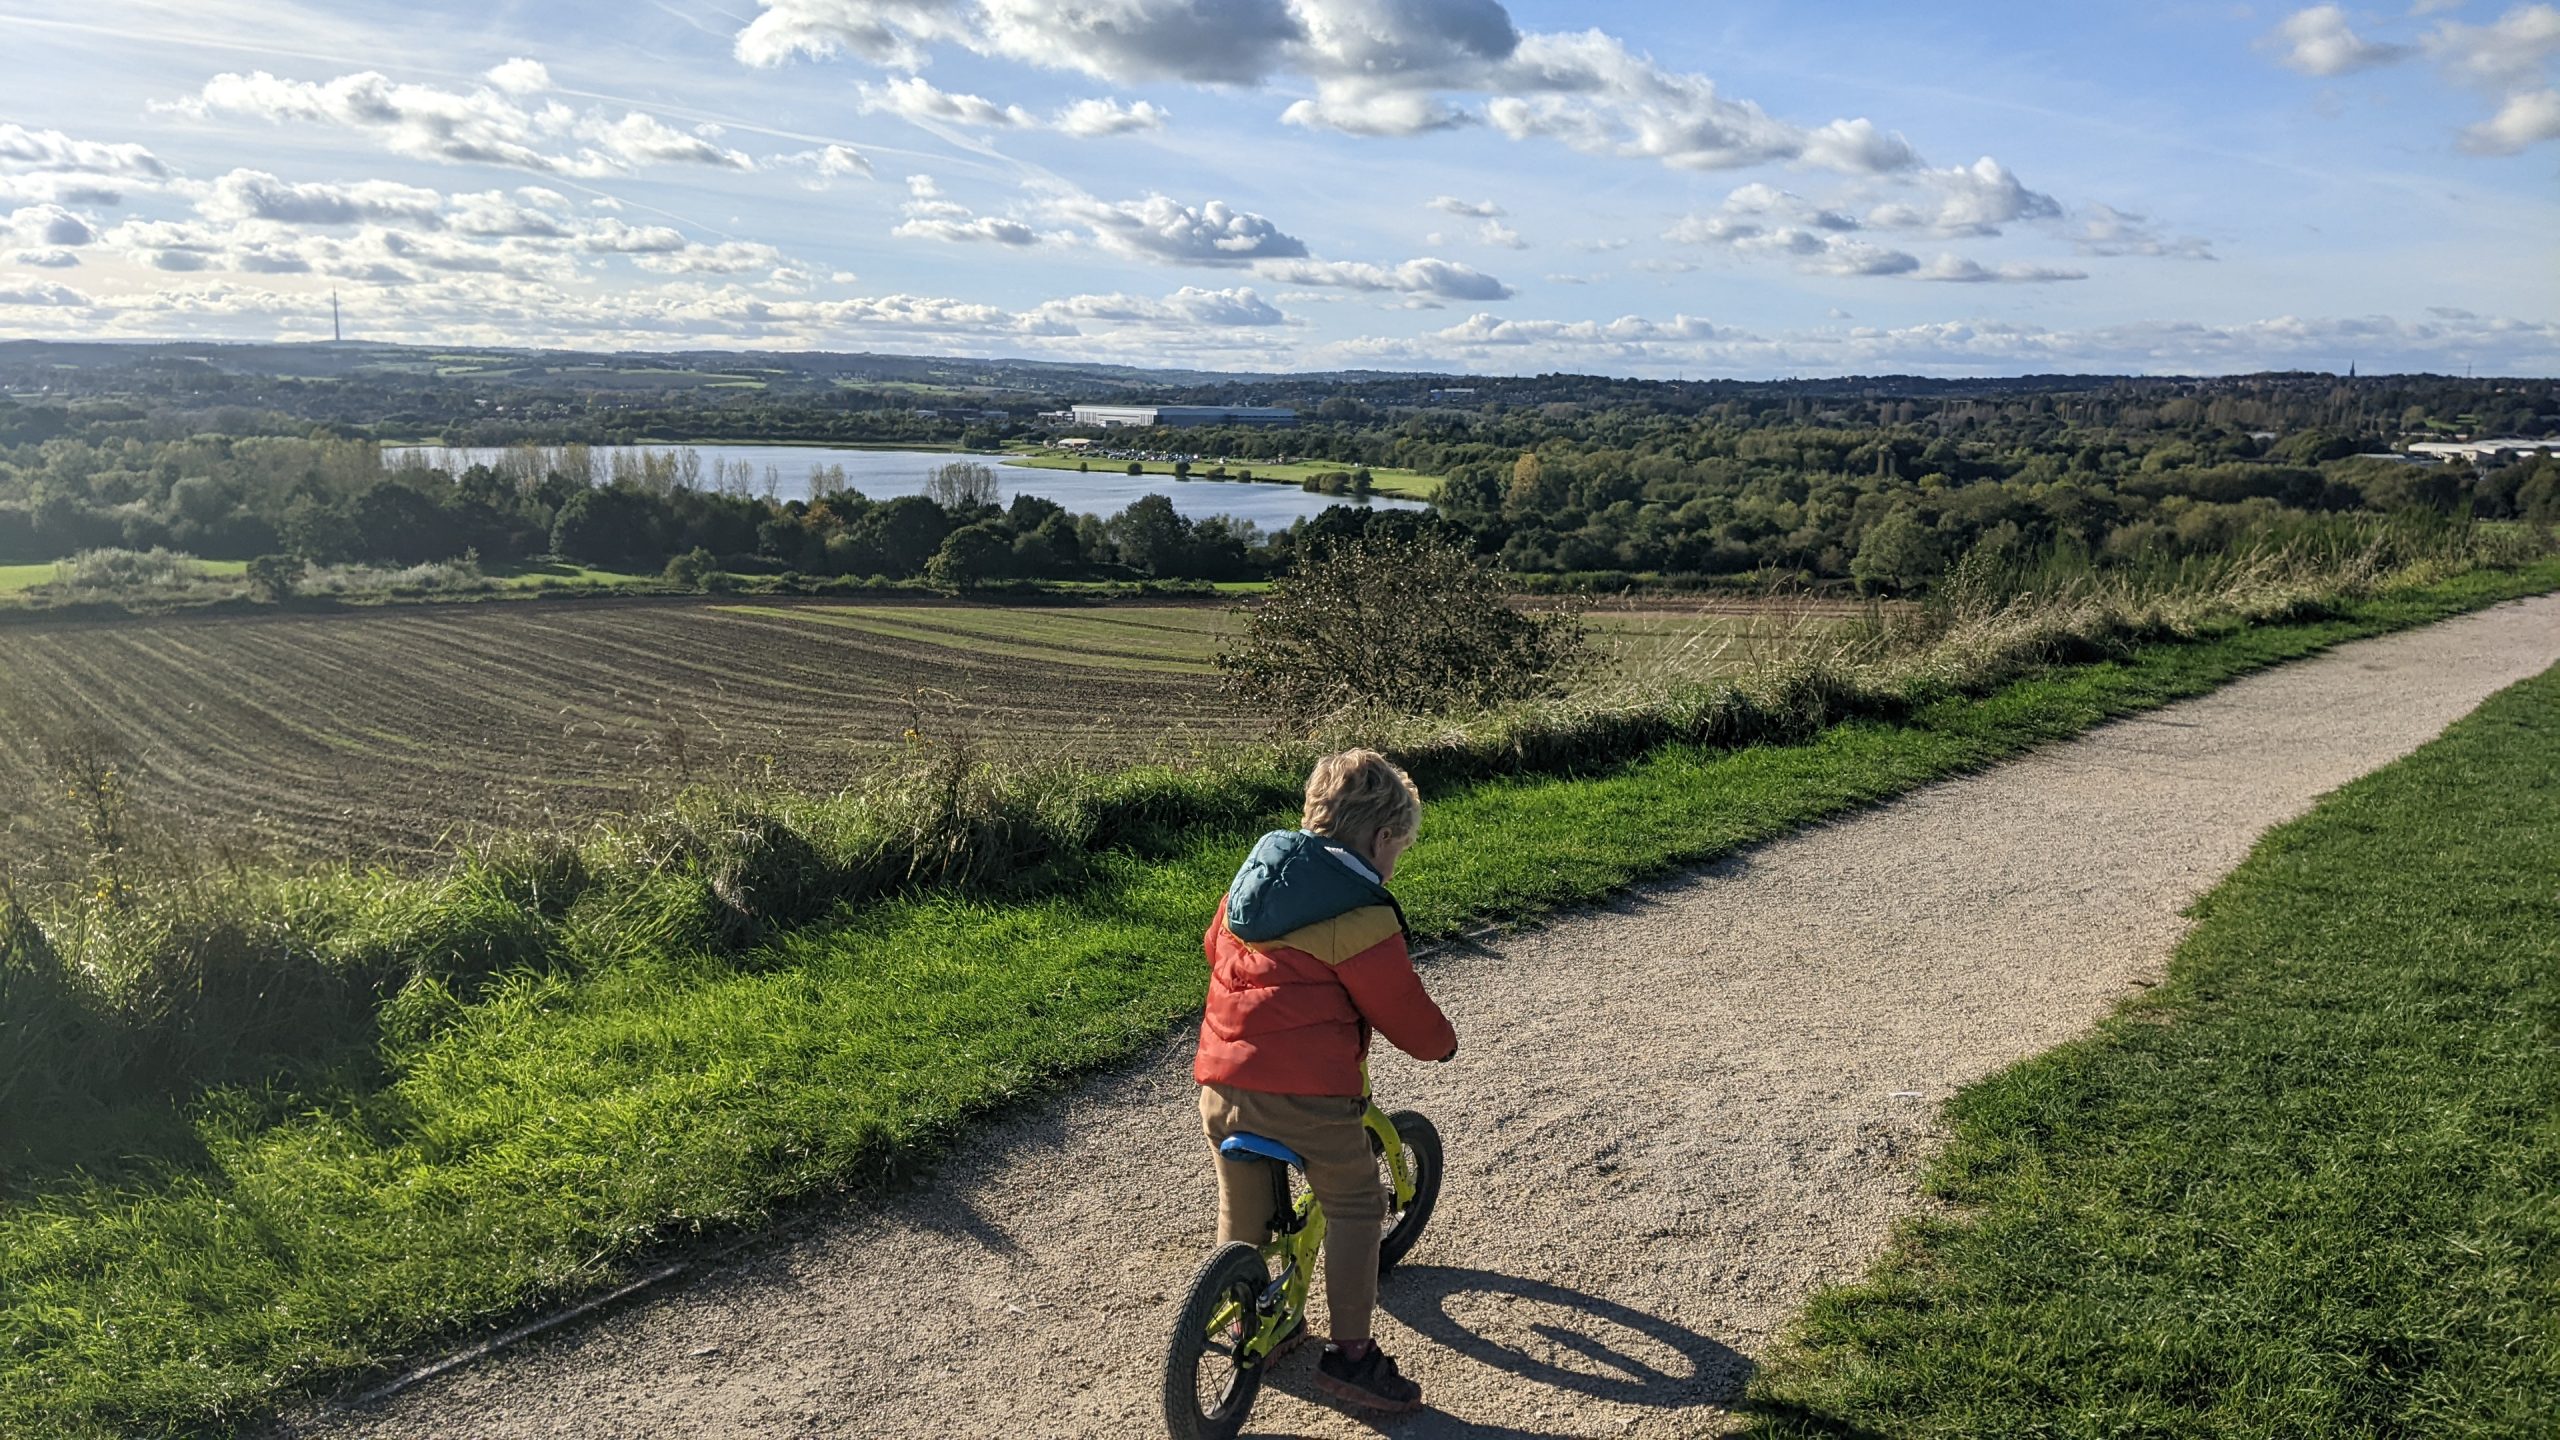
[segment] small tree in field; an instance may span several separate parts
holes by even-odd
[[[293,596],[299,586],[305,570],[305,562],[298,556],[269,554],[256,557],[247,563],[245,577],[252,591],[258,598],[270,602],[280,602]]]
[[[1426,533],[1406,536],[1374,532],[1308,550],[1262,602],[1243,610],[1243,635],[1216,659],[1228,689],[1284,721],[1301,723],[1349,708],[1375,707],[1406,714],[1455,713],[1556,694],[1588,667],[1593,654],[1579,616],[1567,611],[1530,615],[1513,607],[1502,572],[1455,539]]]
[[[1003,576],[1014,553],[1000,533],[990,526],[979,524],[959,528],[946,537],[925,568],[925,578],[933,587],[953,591],[971,590]]]

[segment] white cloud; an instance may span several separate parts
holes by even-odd
[[[1204,85],[1259,86],[1296,76],[1315,91],[1282,111],[1285,123],[1370,136],[1405,136],[1489,121],[1511,138],[1548,137],[1588,152],[1652,159],[1680,168],[1715,169],[1784,161],[1860,174],[1889,173],[1919,164],[1910,144],[1861,117],[1809,127],[1774,119],[1754,103],[1722,96],[1707,77],[1668,70],[1602,32],[1523,33],[1497,0],[1082,0],[760,0],[761,12],[735,37],[735,57],[759,67],[850,53],[886,65],[915,69],[941,44],[1124,84],[1172,80]]]
[[[0,221],[0,237],[5,237],[8,243],[30,248],[80,247],[95,244],[100,237],[93,224],[86,218],[58,205],[44,204],[18,209]]]
[[[1662,322],[1627,314],[1611,321],[1522,320],[1506,319],[1480,312],[1450,327],[1426,333],[1422,338],[1469,348],[1489,346],[1540,346],[1581,349],[1598,348],[1621,350],[1665,342],[1690,342],[1737,338],[1737,334],[1702,318],[1678,314]]]
[[[2021,261],[2006,262],[1988,267],[1968,258],[1942,253],[1927,265],[1910,273],[1917,280],[1956,283],[2047,283],[2087,279],[2086,272],[2067,268],[2043,266]]]
[[[2511,155],[2535,144],[2560,138],[2560,87],[2520,92],[2509,97],[2492,119],[2464,128],[2459,141],[2465,152],[2482,155]]]
[[[2074,235],[2075,247],[2082,254],[2101,256],[2138,256],[2214,260],[2208,239],[2196,236],[2164,237],[2144,215],[2115,209],[2100,202],[2090,205],[2086,221]]]
[[[1440,195],[1427,202],[1428,208],[1452,215],[1469,218],[1490,219],[1504,216],[1507,212],[1499,205],[1489,200],[1472,202],[1448,195]]]
[[[1988,236],[2000,234],[2000,226],[2019,221],[2059,218],[2063,209],[2052,196],[2028,189],[2004,166],[1986,155],[1970,166],[1923,170],[1913,178],[1936,194],[1934,205],[1924,208],[1885,206],[1870,214],[1867,222],[1879,228],[1920,228],[1943,236]]]
[[[919,123],[946,123],[985,128],[1029,127],[1037,124],[1035,117],[1019,106],[1001,106],[978,95],[944,92],[919,76],[909,76],[882,86],[862,85],[859,89],[864,110],[892,114]]]
[[[1476,236],[1479,243],[1494,247],[1512,249],[1529,249],[1529,244],[1518,231],[1494,219],[1487,219],[1478,226]]]
[[[634,256],[634,263],[643,269],[662,274],[732,274],[772,269],[783,262],[784,257],[776,247],[758,242],[726,241],[713,244],[687,244],[675,249],[642,253]]]
[[[385,181],[367,181],[350,184],[289,183],[268,172],[238,168],[217,179],[197,203],[198,212],[211,219],[232,221],[256,219],[307,225],[350,225],[368,220],[431,225],[441,224],[444,198],[434,190]]]
[[[511,193],[494,190],[453,195],[443,223],[458,233],[489,237],[569,238],[574,232],[576,222],[570,217],[571,203],[559,193],[540,187],[522,187]]]
[[[76,268],[80,263],[79,256],[70,249],[51,249],[23,250],[12,252],[6,257],[9,263],[38,268]]]
[[[1080,322],[1102,321],[1160,327],[1257,328],[1288,324],[1288,317],[1248,287],[1213,290],[1185,287],[1161,300],[1118,293],[1078,295],[1044,302],[1025,315],[1026,328],[1049,334],[1082,334]]]
[[[120,177],[131,180],[164,180],[171,176],[170,168],[143,145],[78,140],[59,130],[33,130],[15,123],[0,122],[0,170],[68,173]]]
[[[1256,275],[1278,284],[1392,293],[1435,298],[1480,301],[1509,299],[1515,291],[1497,278],[1460,263],[1425,256],[1388,267],[1360,262],[1324,261],[1303,258],[1260,260],[1253,266]]]
[[[907,218],[890,232],[896,237],[938,240],[953,243],[985,242],[1023,248],[1038,243],[1042,236],[1029,225],[1017,219],[977,215],[967,207],[947,198],[933,177],[919,174],[907,177],[910,198],[901,209]]]
[[[1079,138],[1094,138],[1162,129],[1170,117],[1166,111],[1150,102],[1143,101],[1124,107],[1115,99],[1088,98],[1077,101],[1058,112],[1052,127],[1060,132]]]
[[[551,78],[546,67],[539,61],[524,57],[515,57],[491,68],[484,77],[499,90],[518,95],[534,94],[551,88]]]
[[[2560,49],[2560,8],[2549,4],[2528,4],[2510,10],[2488,25],[2472,25],[2454,21],[2442,22],[2424,38],[2423,48],[2456,81],[2497,91],[2513,91],[2535,83]]]
[[[233,115],[270,121],[322,124],[372,135],[392,153],[446,163],[496,165],[593,179],[659,163],[694,164],[741,170],[754,168],[750,158],[699,133],[679,132],[652,115],[629,110],[617,118],[595,109],[580,114],[555,101],[533,111],[486,85],[466,92],[393,82],[377,71],[345,75],[326,82],[293,81],[258,72],[217,74],[193,95],[164,108],[192,116]],[[564,139],[589,142],[575,150],[562,146]]]
[[[0,283],[0,306],[63,308],[80,308],[89,306],[92,302],[88,296],[69,287],[51,281],[30,281],[21,283]]]
[[[2282,48],[2281,63],[2308,75],[2328,77],[2397,62],[2415,53],[2411,46],[2367,41],[2355,33],[2342,6],[2325,3],[2295,12],[2277,26],[2264,43]]]
[[[1063,219],[1087,227],[1096,243],[1122,256],[1171,263],[1202,265],[1241,265],[1261,260],[1306,257],[1306,244],[1266,217],[1213,200],[1194,208],[1158,193],[1141,200],[1112,203],[1079,195],[1052,201],[1051,209]]]

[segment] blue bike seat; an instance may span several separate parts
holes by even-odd
[[[1289,1147],[1267,1137],[1240,1131],[1228,1137],[1218,1145],[1219,1154],[1231,1160],[1262,1159],[1275,1160],[1303,1170],[1306,1163],[1302,1156]]]

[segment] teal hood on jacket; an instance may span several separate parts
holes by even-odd
[[[1262,837],[1230,883],[1226,908],[1227,927],[1238,939],[1252,943],[1273,940],[1309,925],[1364,907],[1381,905],[1401,910],[1383,886],[1330,852],[1331,841],[1306,831],[1273,831]]]

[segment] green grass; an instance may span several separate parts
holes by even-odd
[[[2560,669],[2512,688],[2408,759],[2346,787],[2266,840],[2205,903],[2164,984],[2088,1037],[1966,1089],[1949,1107],[1954,1139],[1926,1178],[1956,1213],[1914,1225],[1867,1281],[1817,1298],[1792,1348],[1751,1386],[1758,1437],[2551,1436],[2560,1410],[2560,797]]]
[[[470,1335],[529,1308],[598,1291],[669,1242],[755,1223],[780,1202],[905,1174],[980,1117],[1154,1043],[1200,1003],[1199,925],[1244,846],[1277,812],[1247,826],[1147,835],[1094,855],[1074,892],[1010,905],[945,897],[891,901],[810,925],[742,955],[695,951],[650,939],[684,930],[643,891],[614,899],[629,912],[568,920],[616,943],[581,945],[576,973],[512,976],[469,1007],[417,986],[391,1005],[382,1049],[292,1089],[222,1089],[173,1111],[84,1118],[88,1166],[11,1174],[0,1214],[0,1433],[163,1435],[241,1425],[282,1396]],[[1699,861],[2342,641],[2560,584],[2560,566],[2523,575],[2474,574],[2316,624],[2250,630],[2032,679],[1976,700],[1942,701],[1899,723],[1846,723],[1805,744],[1729,752],[1676,746],[1579,778],[1496,780],[1434,794],[1427,831],[1397,885],[1422,935],[1597,898],[1636,879]]]
[[[1437,495],[1444,478],[1404,469],[1370,467],[1376,494],[1427,501]],[[1332,462],[1235,462],[1228,469],[1251,469],[1255,483],[1282,482],[1293,485],[1321,474],[1355,470],[1357,465]],[[1074,471],[1081,465],[1089,465],[1093,473],[1125,475],[1130,462],[1085,457],[1069,452],[1035,450],[1023,452],[1004,462],[1008,465]],[[1170,476],[1174,473],[1170,463],[1141,462],[1144,474]],[[1236,483],[1210,479],[1207,463],[1193,466],[1194,483]]]
[[[0,596],[22,595],[31,588],[54,581],[57,571],[57,562],[0,565]],[[242,560],[192,560],[188,562],[205,575],[212,577],[237,577],[245,572],[247,562]]]

